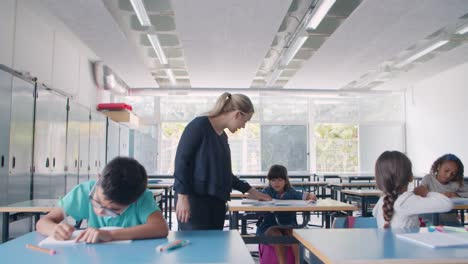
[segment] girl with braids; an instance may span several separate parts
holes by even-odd
[[[414,191],[408,191],[408,185],[413,180],[412,167],[411,161],[403,153],[396,151],[386,151],[379,156],[376,162],[375,169],[375,174],[377,186],[384,194],[379,200],[373,210],[373,214],[377,219],[378,226],[382,228],[418,228],[420,225],[418,214],[442,212],[446,212],[452,209],[453,205],[450,199],[440,193],[432,192],[428,192],[427,188],[422,185],[414,189]]]
[[[424,177],[421,184],[425,186],[429,189],[427,190],[441,193],[450,198],[457,197],[468,197],[468,188],[464,183],[464,168],[463,164],[459,158],[452,154],[445,154],[437,159],[432,166],[429,174]],[[449,213],[440,215],[440,222],[445,225],[460,225],[456,213]],[[429,220],[427,216],[425,220]]]
[[[230,199],[230,193],[233,188],[244,193],[248,192],[253,199],[264,200],[271,200],[271,197],[256,190],[247,183],[238,179],[232,172],[230,151],[227,134],[223,131],[227,128],[232,134],[244,127],[254,113],[253,104],[247,96],[240,94],[223,93],[218,99],[213,109],[205,116],[197,117],[186,126],[179,142],[175,158],[174,185],[176,204],[176,213],[180,230],[200,230],[223,229],[226,211],[226,201]]]

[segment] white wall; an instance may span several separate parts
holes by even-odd
[[[359,125],[359,156],[360,172],[374,173],[375,163],[382,152],[389,150],[396,150],[404,152],[405,151],[404,132],[404,126],[400,124],[390,125],[392,124],[375,124],[371,125]]]
[[[452,153],[456,155],[466,164],[468,163],[468,75],[468,63],[466,63],[441,73],[416,84],[406,92],[407,119],[407,146],[408,154],[413,163],[415,173],[427,173],[434,160],[438,157],[446,153]]]
[[[21,0],[1,0],[0,5],[0,63],[19,71],[28,73],[32,76],[37,77],[39,82],[49,87],[62,91],[71,96],[79,103],[93,109],[100,100],[100,95],[94,83],[90,62],[99,58],[82,42],[59,20],[41,5],[41,1]]]
[[[16,7],[15,4],[15,0],[5,0],[0,2],[0,64],[6,65],[11,68],[13,60],[13,51],[14,21],[15,23],[14,16]]]

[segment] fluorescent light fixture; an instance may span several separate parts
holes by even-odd
[[[139,21],[142,26],[150,26],[152,25],[148,15],[145,8],[142,0],[130,0],[130,2],[136,14]]]
[[[461,27],[454,33],[457,34],[464,34],[468,32],[468,25],[466,25]]]
[[[321,0],[314,8],[311,15],[311,18],[306,27],[308,29],[316,29],[330,9],[336,1],[337,0]]]
[[[158,38],[157,35],[153,34],[147,34],[148,39],[150,42],[161,64],[164,65],[168,64],[168,61],[166,56],[165,55]]]
[[[168,76],[169,80],[172,85],[176,85],[176,81],[173,71],[170,69],[165,69],[166,75]]]
[[[282,60],[282,64],[283,66],[287,66],[291,61],[297,53],[304,43],[307,40],[308,36],[301,36],[297,38],[296,39],[292,45],[290,45],[285,54]]]
[[[276,69],[277,70],[273,71],[269,78],[268,82],[266,84],[267,87],[270,87],[274,85],[276,81],[283,71],[284,70]]]
[[[441,40],[416,53],[403,61],[395,65],[396,68],[400,68],[416,60],[442,46],[449,42],[448,40]]]

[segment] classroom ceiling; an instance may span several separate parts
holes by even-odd
[[[468,25],[468,0],[385,0],[337,0],[316,29],[304,29],[304,20],[318,7],[321,1],[311,0],[199,0],[195,1],[177,0],[143,0],[152,26],[141,26],[129,0],[78,1],[74,0],[43,0],[44,5],[57,16],[132,88],[253,88],[355,90],[402,90],[423,79],[468,61],[468,34],[453,34],[461,27]],[[167,64],[161,63],[145,34],[156,34],[167,58]],[[402,66],[402,62],[440,40],[447,41],[444,45]],[[287,56],[301,36],[306,39],[292,60],[285,62]]]

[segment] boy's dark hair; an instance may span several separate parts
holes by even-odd
[[[443,163],[447,161],[451,161],[455,163],[458,167],[457,172],[455,176],[451,181],[456,181],[461,185],[459,186],[463,186],[464,182],[464,166],[460,159],[455,155],[453,154],[445,154],[437,159],[432,165],[430,173],[436,176],[440,167]]]
[[[279,179],[284,179],[285,181],[285,190],[287,190],[292,187],[291,186],[288,176],[287,170],[286,167],[285,167],[281,165],[272,165],[269,170],[267,177],[268,180]]]
[[[116,157],[109,162],[105,167],[102,172],[100,183],[100,187],[102,188],[104,196],[111,201],[123,205],[128,205],[134,202],[143,194],[147,187],[148,176],[144,167],[139,162],[134,159],[126,157]]]
[[[413,177],[411,161],[409,159],[406,155],[398,151],[385,151],[377,159],[375,167],[375,175],[377,186],[384,194],[383,212],[386,223],[384,227],[386,228],[390,227],[390,223],[394,213],[394,203],[400,194],[406,191],[408,185],[411,181]]]

